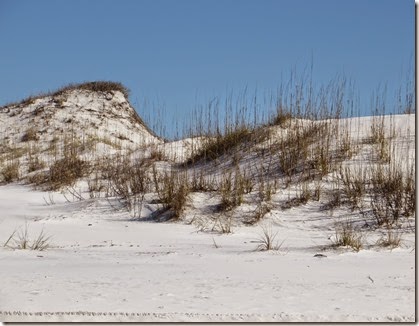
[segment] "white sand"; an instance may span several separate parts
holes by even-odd
[[[309,217],[309,207],[287,211],[273,228],[279,231],[278,238],[283,243],[280,251],[264,252],[254,251],[256,244],[252,242],[260,232],[260,227],[236,227],[230,235],[200,233],[192,225],[130,221],[122,214],[114,213],[104,200],[60,204],[59,195],[55,194],[57,204],[48,207],[42,198],[48,195],[17,185],[0,186],[0,239],[4,241],[13,230],[27,223],[30,234],[36,236],[42,229],[52,237],[52,248],[42,251],[0,249],[0,278],[2,282],[0,289],[0,319],[6,321],[215,321],[413,321],[415,314],[415,253],[412,249],[413,234],[405,235],[405,246],[392,250],[362,250],[357,253],[347,250],[333,250],[319,251],[319,246],[330,244],[329,238],[334,232],[328,228],[330,217],[319,214]],[[328,256],[323,258],[312,257],[316,252]]]

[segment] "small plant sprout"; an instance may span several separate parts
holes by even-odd
[[[23,230],[19,228],[13,231],[4,244],[3,247],[12,249],[25,250],[31,250],[44,251],[50,247],[50,238],[52,237],[46,235],[43,230],[36,236],[34,240],[31,241],[29,234],[29,229],[26,224]]]
[[[258,237],[254,242],[258,244],[258,245],[255,250],[258,251],[262,251],[279,250],[283,244],[284,240],[283,240],[279,245],[277,240],[276,239],[279,231],[273,231],[272,226],[272,224],[267,225],[265,224],[261,226],[262,231],[263,232],[258,235]]]

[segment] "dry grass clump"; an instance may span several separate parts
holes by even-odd
[[[102,179],[100,174],[98,170],[96,169],[97,165],[96,163],[96,167],[92,167],[93,172],[92,174],[87,181],[89,196],[91,199],[96,198],[100,198],[102,193],[106,193],[108,191],[109,187],[106,181]]]
[[[271,210],[270,204],[269,206],[268,204],[263,202],[259,204],[254,211],[254,212],[249,220],[245,221],[246,224],[253,225],[257,223],[263,219]]]
[[[50,166],[48,174],[48,186],[50,190],[55,190],[67,186],[73,186],[77,180],[88,174],[90,166],[90,162],[80,159],[79,154],[83,148],[73,131],[69,136],[67,135],[64,137],[63,142],[62,156],[58,156],[58,147],[54,153],[53,153],[56,158],[54,163]],[[57,157],[63,157],[58,160]]]
[[[209,178],[210,177],[205,177],[204,173],[202,169],[198,170],[200,171],[193,170],[190,180],[189,179],[190,190],[198,192],[199,191],[205,192],[210,191],[214,191],[218,190],[218,186],[215,177]]]
[[[16,161],[11,161],[5,164],[0,173],[3,178],[4,183],[9,183],[18,180],[20,175],[19,170],[20,164],[18,160],[14,160]]]
[[[186,172],[171,171],[170,173],[166,172],[159,174],[154,167],[153,170],[153,176],[155,187],[159,202],[163,204],[163,210],[170,212],[168,219],[180,219],[182,214],[190,192],[190,188],[188,182],[188,177]]]
[[[77,90],[85,90],[95,92],[100,92],[105,93],[115,91],[120,91],[127,99],[129,95],[129,90],[125,86],[118,82],[104,81],[92,81],[94,82],[89,82],[74,84],[70,84],[63,87],[53,92],[43,93],[36,95],[32,95],[19,102],[10,103],[0,108],[5,108],[13,106],[26,106],[34,103],[38,99],[49,96],[56,97],[58,102],[62,101],[61,96],[70,91]]]
[[[150,160],[155,161],[163,161],[167,159],[167,158],[163,150],[153,147],[150,152],[149,157]]]
[[[43,230],[35,237],[32,241],[29,236],[29,230],[26,224],[25,230],[18,229],[12,232],[12,233],[4,244],[3,246],[7,248],[23,250],[27,249],[31,250],[35,250],[42,251],[48,249],[50,246],[50,238],[52,237],[46,235]]]
[[[28,173],[29,173],[43,169],[46,165],[44,161],[43,161],[37,156],[32,155],[34,154],[29,154],[28,165]]]
[[[271,125],[277,125],[281,127],[285,127],[290,120],[291,120],[293,116],[291,112],[286,111],[282,109],[280,109],[271,120]]]
[[[377,245],[383,247],[396,248],[400,246],[401,244],[402,238],[402,234],[399,232],[395,232],[393,228],[391,226],[387,226],[387,228],[385,234],[377,241]]]
[[[339,177],[342,182],[343,192],[346,198],[352,209],[361,208],[362,201],[366,193],[367,181],[368,180],[366,170],[361,168],[353,172],[349,167],[341,168],[339,171]]]
[[[187,160],[187,164],[192,164],[203,160],[206,161],[212,161],[218,158],[227,153],[231,154],[232,151],[237,148],[241,145],[244,144],[252,139],[252,131],[246,126],[240,126],[228,131],[224,134],[219,133],[214,137],[210,137],[206,138],[201,148],[196,152],[192,153],[191,157]]]
[[[309,185],[305,182],[299,186],[299,189],[297,189],[297,193],[295,197],[291,198],[286,201],[281,205],[281,209],[285,210],[294,207],[298,207],[298,206],[307,204],[308,201],[313,199],[318,201],[320,197],[320,188],[317,187],[316,189],[312,190],[310,189]]]
[[[198,216],[200,217],[194,216],[191,222],[202,232],[215,232],[223,234],[227,234],[232,233],[232,227],[233,219],[231,214],[227,214],[221,213],[223,214],[218,214],[210,216]]]
[[[104,168],[102,168],[103,177],[108,180],[107,193],[108,196],[115,196],[119,198],[124,207],[126,207],[128,211],[132,213],[134,218],[140,218],[145,196],[151,189],[151,179],[148,171],[149,169],[149,162],[145,161],[138,161],[132,162],[128,157],[115,157],[112,162],[108,161]],[[99,183],[98,177],[93,181],[89,183],[90,192],[101,191],[103,185]]]
[[[234,172],[234,177],[232,172],[226,173],[222,178],[219,190],[221,195],[221,201],[220,208],[222,211],[226,211],[231,210],[243,203],[244,195],[251,192],[253,188],[253,184],[252,179],[246,176],[246,174],[241,172],[239,167],[237,166]]]
[[[31,172],[37,171],[41,169],[45,168],[46,165],[45,162],[44,162],[37,157],[30,161],[28,166],[28,170],[29,174]]]
[[[89,167],[89,163],[77,157],[68,156],[54,162],[51,166],[49,170],[48,181],[49,188],[52,190],[56,190],[66,186],[72,186],[79,179],[86,175]]]
[[[409,217],[414,214],[416,206],[416,197],[414,173],[414,167],[407,175],[402,172],[402,168],[394,164],[390,166],[380,166],[371,169],[371,201],[372,211],[378,225],[387,224],[392,224],[398,221],[401,216]]]
[[[349,247],[358,252],[363,247],[362,240],[362,234],[356,230],[351,222],[348,221],[336,226],[335,233],[335,237],[333,241],[333,247]]]
[[[258,195],[261,202],[267,202],[271,200],[272,199],[272,195],[276,193],[277,189],[277,180],[275,179],[272,181],[268,178],[265,179],[263,176],[260,176],[257,191],[258,189]]]
[[[60,95],[69,91],[76,90],[85,90],[95,92],[105,92],[103,93],[114,91],[120,91],[127,99],[129,95],[129,90],[121,83],[117,82],[105,81],[94,81],[92,82],[88,82],[76,84],[70,84],[61,88],[53,93],[52,94],[53,96]]]
[[[262,228],[262,232],[254,242],[258,244],[255,250],[260,251],[262,251],[279,250],[283,243],[283,241],[280,245],[276,239],[276,238],[279,232],[279,231],[275,232],[273,231],[272,226],[273,225],[262,225],[261,228]]]
[[[316,146],[314,150],[314,154],[311,160],[313,168],[320,173],[321,176],[324,176],[331,172],[331,163],[333,158],[332,158],[330,150],[330,144],[327,144],[327,140],[326,143],[322,144],[321,142],[318,146]]]
[[[376,155],[378,160],[383,163],[390,163],[391,157],[391,141],[390,137],[386,137],[386,129],[384,123],[385,116],[383,114],[382,116],[373,118],[373,122],[371,126],[371,136],[367,139],[367,143],[372,144],[375,148],[374,152]]]
[[[370,136],[366,141],[371,144],[378,144],[383,143],[386,141],[384,120],[385,118],[384,114],[380,116],[375,116],[374,115],[372,124],[370,128]]]
[[[28,128],[24,134],[21,139],[22,142],[35,141],[39,140],[39,135],[38,137],[37,131],[35,128],[31,127],[29,128]]]
[[[23,156],[28,152],[27,148],[23,147],[17,147],[15,144],[11,146],[7,146],[3,147],[2,152],[3,153],[0,153],[5,155],[2,155],[2,159],[6,161],[16,161]]]
[[[15,102],[11,102],[4,105],[5,106],[0,107],[0,110],[12,107],[20,107],[27,106],[32,104],[38,99],[49,95],[46,93],[41,93],[37,95],[31,95],[20,101]],[[19,111],[18,111],[15,110],[10,112],[11,116],[17,115]]]
[[[220,233],[223,234],[228,234],[232,233],[232,223],[233,219],[231,215],[225,214],[219,214],[213,219],[213,223],[211,231],[215,231]]]
[[[327,201],[322,205],[322,210],[333,212],[334,209],[341,207],[343,201],[342,198],[343,195],[341,190],[337,188],[338,189],[332,189],[332,190],[328,192],[329,197]]]
[[[328,164],[330,163],[330,158],[326,151],[329,151],[329,146],[318,145],[320,148],[320,152],[312,158],[310,155],[310,146],[330,137],[326,123],[319,123],[313,122],[306,126],[298,125],[298,120],[295,126],[289,129],[287,134],[277,145],[272,147],[271,151],[278,152],[279,164],[280,171],[289,178],[289,183],[293,175],[303,172],[308,172],[312,169],[322,169],[322,175],[327,174],[329,170]]]
[[[374,153],[379,161],[383,163],[390,163],[391,159],[391,150],[392,144],[391,140],[395,134],[394,126],[392,126],[392,120],[390,120],[390,129],[386,128],[385,120],[389,118],[385,114],[385,110],[384,99],[380,99],[378,96],[375,100],[375,108],[372,110],[373,114],[373,118],[372,123],[370,129],[370,136],[364,140],[365,143],[370,144],[374,146]]]
[[[27,181],[28,183],[33,185],[35,189],[39,186],[40,187],[42,188],[44,185],[48,184],[48,172],[46,171],[39,171],[41,172],[37,172],[27,177]]]
[[[349,203],[352,209],[358,209],[362,212],[369,206],[378,226],[384,225],[390,225],[396,222],[402,217],[410,217],[415,213],[416,205],[416,200],[415,173],[413,164],[410,168],[410,172],[393,162],[388,165],[378,164],[369,168],[361,167],[357,169],[341,168],[338,174],[338,187],[334,194],[339,196],[333,208],[339,206],[344,203]]]
[[[349,134],[349,130],[345,130],[340,136],[338,140],[338,157],[342,160],[346,159],[350,159],[355,153],[356,152],[355,145],[352,140]]]
[[[115,162],[108,166],[106,172],[106,176],[110,183],[109,190],[109,194],[113,196],[118,196],[124,199],[128,199],[131,196],[147,192],[150,188],[150,179],[147,170],[147,166],[143,161],[131,162],[126,158],[119,159],[115,158]]]

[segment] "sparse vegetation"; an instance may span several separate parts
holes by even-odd
[[[377,245],[383,247],[395,248],[401,246],[402,236],[400,232],[396,232],[391,226],[387,226],[385,233],[382,236],[377,242]]]
[[[258,244],[255,250],[259,251],[263,251],[278,250],[280,249],[284,241],[278,245],[278,241],[276,239],[277,236],[279,231],[273,231],[272,225],[263,225],[261,226],[262,232],[254,242]]]
[[[247,142],[252,141],[252,130],[245,126],[241,126],[231,130],[227,130],[226,134],[219,133],[213,137],[208,137],[204,142],[202,147],[188,159],[187,163],[190,164],[201,161],[201,160],[208,161],[212,161],[228,153],[230,155],[238,146],[243,145]]]
[[[52,94],[54,96],[60,95],[67,92],[72,90],[76,90],[80,89],[95,92],[101,92],[105,93],[107,92],[118,91],[122,93],[127,99],[129,95],[129,90],[122,84],[118,82],[104,81],[94,81],[92,82],[88,82],[77,84],[70,84],[59,89]]]
[[[4,166],[1,171],[1,174],[5,183],[9,183],[15,181],[19,179],[19,170],[20,164],[18,160],[15,161],[7,162]]]
[[[151,188],[151,180],[148,171],[149,167],[148,162],[144,161],[131,162],[127,157],[118,157],[112,162],[108,162],[103,171],[104,175],[108,181],[107,194],[109,196],[115,196],[119,198],[124,207],[126,207],[132,214],[134,218],[140,218],[144,200],[145,194],[149,192]],[[100,191],[99,181],[97,177],[90,184],[91,192]]]
[[[295,126],[289,129],[285,137],[276,145],[271,149],[278,154],[279,162],[279,170],[287,177],[288,183],[292,183],[292,177],[297,174],[306,173],[310,175],[312,169],[320,171],[321,175],[326,175],[330,170],[329,166],[331,159],[328,153],[330,144],[322,144],[325,138],[329,137],[328,128],[327,124],[318,123],[314,121],[308,125],[299,125],[297,121]],[[312,158],[310,146],[317,146]]]
[[[39,137],[35,128],[31,127],[24,133],[24,135],[22,137],[22,142],[35,141],[39,139]]]
[[[190,190],[188,182],[188,177],[186,173],[182,172],[178,172],[172,171],[169,173],[166,172],[160,175],[154,170],[154,179],[156,191],[159,199],[159,202],[163,204],[165,210],[170,212],[169,218],[179,219],[180,218],[186,204]]]
[[[35,250],[42,251],[48,249],[50,246],[50,237],[45,234],[43,230],[32,240],[30,239],[28,226],[26,225],[24,229],[19,228],[13,231],[7,240],[4,244],[3,247],[14,249],[23,250]]]
[[[73,186],[77,180],[88,174],[90,165],[90,163],[80,158],[79,154],[81,150],[81,144],[77,139],[73,132],[70,135],[65,137],[63,141],[63,157],[54,161],[49,168],[48,175],[48,186],[50,190],[56,190],[68,186]]]
[[[259,179],[258,186],[258,192],[259,198],[261,202],[268,202],[272,199],[272,195],[276,193],[277,183],[276,179],[272,181],[271,182],[270,178],[265,178],[262,174]]]
[[[335,236],[333,240],[333,247],[349,247],[358,252],[363,247],[362,238],[362,234],[354,228],[353,224],[349,221],[345,221],[347,222],[341,223],[336,225]]]
[[[281,106],[278,111],[274,116],[271,123],[272,125],[276,125],[282,127],[286,127],[286,124],[291,121],[291,120],[293,117],[291,113],[289,112],[283,111],[283,109]]]
[[[211,216],[203,216],[199,217],[195,216],[191,222],[197,227],[199,231],[204,232],[216,232],[222,234],[228,234],[232,233],[232,224],[233,222],[231,214],[220,213],[222,214],[215,214]]]
[[[338,158],[339,156],[342,160],[346,159],[350,159],[356,151],[354,147],[353,141],[350,136],[348,130],[345,130],[342,135],[340,135],[339,139]]]
[[[20,106],[20,107],[32,104],[38,99],[49,96],[56,98],[59,100],[61,96],[70,91],[77,90],[84,90],[94,92],[101,92],[103,93],[115,91],[120,91],[127,99],[129,95],[129,90],[123,85],[121,83],[108,81],[94,81],[92,82],[88,82],[76,84],[70,84],[63,87],[53,92],[43,93],[39,94],[35,96],[30,96],[20,102],[10,103],[2,107],[3,108],[14,106]]]
[[[157,161],[163,161],[167,158],[166,157],[163,151],[156,148],[152,148],[149,156],[150,160]]]
[[[267,214],[271,211],[271,207],[268,204],[264,203],[260,203],[256,208],[250,219],[246,221],[246,224],[248,224],[252,225],[257,223],[261,221],[265,216]]]
[[[232,216],[229,214],[219,214],[214,218],[213,219],[213,223],[211,231],[214,231],[219,232],[223,234],[227,234],[232,233]]]
[[[201,192],[216,191],[217,189],[217,183],[215,179],[216,178],[211,178],[211,179],[205,176],[203,171],[201,168],[198,173],[196,170],[193,170],[192,175],[189,181],[191,193],[193,191],[203,191]]]
[[[39,187],[41,188],[48,183],[48,172],[44,171],[45,172],[40,171],[42,172],[37,172],[29,176],[28,177],[27,179],[28,183],[33,185],[35,189]]]
[[[46,164],[45,163],[40,157],[38,151],[35,149],[37,148],[29,148],[28,153],[28,173],[30,173],[45,168]]]
[[[362,168],[357,169],[356,171],[351,171],[350,167],[341,168],[339,171],[339,177],[342,182],[343,192],[346,198],[352,209],[361,208],[363,199],[366,193],[367,179],[366,170]]]
[[[416,206],[415,199],[415,185],[413,167],[407,175],[403,173],[400,166],[392,165],[388,167],[384,167],[380,165],[380,166],[371,169],[372,176],[371,177],[372,189],[371,202],[373,214],[376,219],[378,225],[387,224],[392,224],[397,221],[403,216],[407,217],[413,214]]]
[[[70,186],[74,184],[77,180],[85,175],[89,166],[89,163],[82,160],[77,157],[68,156],[53,163],[49,170],[48,180],[49,188],[52,190],[56,190],[65,186]]]
[[[211,209],[216,218],[210,220],[206,230],[228,233],[239,218],[241,205],[247,211],[243,223],[254,224],[263,221],[270,211],[295,207],[317,200],[322,209],[332,211],[337,207],[375,218],[375,226],[392,225],[414,215],[416,206],[414,170],[413,165],[399,166],[395,159],[400,153],[396,153],[395,131],[392,118],[385,117],[384,95],[379,92],[372,102],[373,117],[368,132],[354,137],[355,126],[341,119],[357,111],[352,86],[343,78],[338,78],[315,93],[309,77],[291,75],[292,82],[281,85],[277,94],[266,101],[272,112],[260,114],[255,98],[248,99],[246,93],[239,96],[235,104],[231,97],[226,99],[224,114],[219,106],[222,101],[217,98],[209,103],[208,108],[193,116],[188,136],[192,136],[186,157],[168,154],[166,144],[145,144],[130,148],[126,144],[129,136],[126,131],[113,131],[108,135],[103,133],[74,135],[74,116],[63,117],[64,129],[56,129],[48,148],[35,148],[36,142],[48,129],[31,127],[16,134],[24,144],[16,145],[5,138],[0,145],[1,175],[3,182],[19,180],[20,174],[31,173],[26,180],[37,185],[45,183],[49,190],[70,189],[84,176],[90,198],[115,196],[134,218],[141,218],[144,203],[158,203],[159,208],[151,218],[156,217],[160,220],[182,219],[191,192],[207,192],[218,201]],[[101,98],[110,101],[117,90],[128,96],[128,90],[119,83],[105,82],[92,82],[66,86],[50,94],[53,104],[65,106],[67,92],[76,89],[100,93]],[[358,250],[362,244],[356,237],[356,232],[347,226],[339,226],[335,245],[349,245]],[[24,105],[34,102],[43,95],[23,100],[9,116],[20,114]],[[112,154],[97,154],[99,142],[105,144]],[[366,166],[352,165],[358,159],[364,160]],[[36,114],[40,114],[45,107],[37,105]],[[406,99],[408,108],[412,104],[410,96]],[[76,191],[80,200],[85,198]]]
[[[221,200],[220,209],[223,211],[229,211],[242,204],[244,199],[244,194],[251,192],[253,187],[251,179],[247,178],[246,175],[241,172],[239,167],[237,166],[234,172],[234,177],[232,172],[229,172],[223,176],[221,182],[220,186]]]
[[[34,159],[29,162],[28,166],[28,170],[29,174],[31,172],[37,171],[44,168],[46,166],[44,162],[37,157],[34,158]]]

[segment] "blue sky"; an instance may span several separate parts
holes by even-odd
[[[163,124],[171,124],[175,116],[181,121],[188,118],[197,104],[203,104],[214,96],[224,96],[227,89],[240,90],[246,86],[250,89],[271,90],[279,86],[282,78],[286,80],[291,69],[302,70],[313,61],[313,81],[318,84],[327,83],[338,73],[354,80],[366,113],[371,93],[380,84],[387,84],[389,97],[403,83],[414,58],[414,1],[410,0],[147,0],[39,0],[0,0],[0,105],[21,99],[29,95],[56,89],[68,83],[96,80],[111,80],[121,82],[131,90],[131,101],[141,113],[144,108],[144,99],[155,104],[153,108],[164,107]]]

